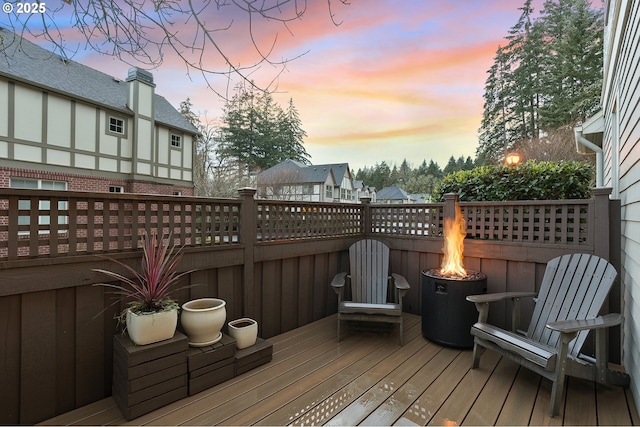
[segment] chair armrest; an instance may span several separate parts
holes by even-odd
[[[500,301],[504,300],[521,298],[528,297],[534,297],[538,294],[534,292],[502,292],[500,293],[483,294],[475,295],[470,295],[466,297],[467,301],[478,303],[486,303]]]
[[[408,292],[410,288],[410,286],[406,279],[401,275],[392,273],[391,275],[393,279],[395,288],[395,297],[399,305],[400,303],[400,309],[402,312],[402,301]]]
[[[476,295],[470,295],[466,297],[467,300],[475,303],[478,314],[478,321],[483,323],[487,322],[489,310],[489,303],[506,300],[513,300],[511,332],[515,332],[517,330],[520,319],[520,299],[526,297],[534,297],[538,294],[534,292],[503,292],[501,293],[482,294]]]
[[[406,290],[410,289],[410,286],[406,279],[401,275],[393,273],[390,275],[393,277],[395,286],[398,289],[402,290]]]
[[[347,275],[346,271],[335,275],[330,285],[335,289],[336,288],[342,288],[345,284],[345,279]]]
[[[548,323],[546,327],[562,333],[572,333],[584,330],[589,330],[612,327],[621,324],[623,319],[622,315],[617,313],[610,313],[610,314],[599,316],[593,319],[568,320]]]

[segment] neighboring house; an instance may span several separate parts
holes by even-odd
[[[18,187],[101,192],[120,192],[193,195],[193,164],[197,131],[165,98],[156,94],[152,73],[132,67],[124,81],[60,56],[0,28],[0,134],[0,187]]]
[[[429,203],[430,201],[431,195],[428,193],[420,193],[416,194],[409,194],[409,198],[415,203]]]
[[[626,371],[631,375],[631,387],[636,405],[640,408],[640,360],[637,356],[640,352],[640,30],[640,0],[607,0],[606,5],[606,22],[604,38],[604,77],[601,100],[602,110],[575,130],[579,151],[592,151],[597,154],[598,184],[612,188],[612,198],[621,200],[621,269],[619,273],[622,289],[622,304],[625,315],[623,341],[623,361]]]
[[[383,204],[402,204],[415,203],[404,190],[400,188],[395,186],[387,187],[380,190],[376,193],[376,203]]]
[[[371,202],[375,202],[377,194],[374,187],[366,185],[362,180],[354,180],[352,184],[355,192],[355,200],[359,200],[363,198],[367,198],[371,199]]]
[[[302,163],[288,159],[260,173],[257,179],[258,197],[269,199],[304,201],[352,203],[360,202],[354,189],[352,176],[348,164],[306,165]]]

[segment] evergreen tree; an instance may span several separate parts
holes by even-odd
[[[182,116],[192,125],[196,128],[200,127],[199,117],[192,109],[193,105],[189,98],[185,99],[187,100],[181,102],[179,107],[179,111]]]
[[[475,168],[475,165],[471,157],[469,155],[466,160],[464,165],[463,170],[471,170]]]
[[[542,16],[537,23],[554,43],[545,45],[543,61],[547,75],[542,90],[545,102],[540,111],[541,126],[546,129],[568,126],[572,127],[577,123],[583,121],[599,109],[599,98],[601,89],[603,52],[602,39],[604,23],[602,10],[593,10],[585,0],[546,0]]]
[[[454,172],[458,170],[458,168],[456,160],[453,156],[451,156],[448,162],[443,171],[443,174],[446,175],[450,173]]]
[[[284,142],[284,148],[283,152],[287,154],[289,158],[303,163],[308,164],[310,157],[304,147],[304,138],[308,135],[302,128],[302,122],[299,115],[292,98],[290,98],[287,109],[280,120],[280,135]]]
[[[398,186],[402,188],[407,184],[414,175],[414,173],[411,167],[406,159],[404,159],[397,171],[397,176],[395,181]]]
[[[430,175],[436,177],[436,178],[440,178],[443,176],[443,172],[438,164],[432,160],[429,163],[428,167],[426,169],[426,175]]]
[[[388,164],[383,160],[380,164],[376,163],[369,177],[369,182],[366,184],[373,186],[377,190],[381,189],[388,186],[391,182],[391,169]]]
[[[236,93],[225,105],[223,112],[222,140],[218,152],[219,156],[226,162],[236,162],[239,172],[247,172],[251,174],[268,168],[288,158],[308,164],[309,156],[303,145],[303,139],[306,135],[301,126],[301,122],[292,100],[290,100],[287,110],[283,110],[274,100],[271,94],[259,91],[252,86],[241,85],[236,87]]]
[[[532,18],[531,0],[525,0],[518,22],[511,28],[507,37],[507,45],[498,49],[485,84],[483,119],[479,131],[479,144],[476,154],[476,161],[478,165],[500,162],[508,150],[515,148],[521,150],[547,136],[555,129],[564,126],[573,126],[597,111],[601,84],[602,48],[602,34],[603,22],[601,10],[592,10],[588,0],[546,0],[542,14],[537,20]]]
[[[358,169],[354,179],[361,180],[367,185],[372,186],[378,190],[388,186],[394,185],[399,187],[410,193],[422,193],[431,194],[436,186],[442,178],[443,173],[437,163],[432,160],[428,163],[424,160],[418,168],[413,169],[405,158],[399,167],[395,165],[391,168],[386,162],[378,163],[373,167],[364,166]],[[471,159],[469,156],[466,163],[462,157],[457,160],[453,160],[456,170],[458,167],[457,162],[464,162],[465,166]]]
[[[539,77],[541,73],[539,62],[541,39],[541,35],[538,30],[539,26],[534,28],[532,16],[533,12],[531,5],[531,0],[525,0],[524,6],[520,9],[522,13],[517,23],[509,32],[507,49],[510,53],[510,64],[513,95],[515,95],[515,101],[512,105],[513,113],[509,127],[513,130],[511,142],[523,140],[530,140],[539,136],[538,118],[539,86]]]
[[[484,111],[480,132],[480,144],[476,154],[482,164],[495,162],[504,157],[506,151],[515,146],[518,141],[531,140],[539,135],[538,117],[539,95],[539,77],[541,73],[539,62],[541,39],[541,33],[533,26],[531,0],[525,0],[523,7],[519,8],[522,12],[516,24],[510,29],[507,37],[508,45],[498,48],[494,64],[488,72],[489,76],[485,84]]]
[[[420,176],[421,175],[426,175],[428,166],[426,160],[426,158],[419,167],[416,172],[416,175]],[[433,162],[432,160],[431,162]]]

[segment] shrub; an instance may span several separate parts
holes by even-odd
[[[183,256],[182,250],[175,245],[170,246],[171,234],[166,241],[162,238],[158,239],[154,232],[149,238],[145,232],[142,238],[143,255],[139,271],[122,262],[115,259],[107,258],[117,264],[130,273],[131,278],[116,272],[102,269],[93,269],[93,271],[98,272],[124,283],[124,285],[104,283],[96,285],[109,287],[115,289],[117,294],[133,300],[128,306],[137,314],[152,313],[174,308],[179,308],[178,304],[169,296],[181,277],[190,274],[192,270],[180,273],[177,272],[177,268]]]
[[[445,193],[458,193],[460,201],[492,201],[584,199],[590,198],[594,177],[594,170],[592,165],[583,162],[569,161],[543,162],[530,161],[514,167],[503,165],[477,167],[471,170],[454,172],[445,176],[434,192],[433,197],[434,202],[443,201]]]

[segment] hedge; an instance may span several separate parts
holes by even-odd
[[[498,165],[477,167],[471,170],[454,172],[446,175],[435,190],[432,197],[433,201],[443,201],[445,193],[458,193],[460,201],[492,201],[537,200],[587,199],[591,197],[594,178],[594,169],[592,165],[584,162],[570,161],[539,162],[529,161],[523,164],[515,166]]]

